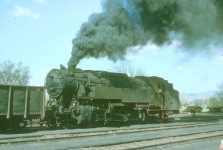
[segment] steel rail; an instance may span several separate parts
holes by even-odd
[[[223,131],[221,130],[217,130],[215,131],[211,131],[205,132],[205,131],[197,133],[180,134],[175,136],[170,136],[162,137],[151,139],[146,139],[135,141],[121,142],[114,145],[114,144],[106,144],[94,147],[86,148],[82,148],[82,150],[89,150],[87,149],[96,150],[112,149],[121,150],[125,149],[126,150],[131,150],[147,148],[152,148],[164,145],[168,145],[180,143],[197,140],[207,139],[217,137],[222,137],[223,135]]]
[[[81,138],[97,136],[104,136],[122,134],[126,134],[135,133],[152,131],[167,130],[175,129],[188,128],[198,127],[205,126],[219,125],[223,124],[223,122],[218,122],[216,123],[206,123],[194,124],[180,125],[176,125],[160,127],[154,127],[150,128],[146,127],[129,129],[130,128],[122,129],[110,129],[102,131],[86,132],[87,131],[81,132],[63,133],[55,134],[37,135],[31,136],[27,136],[5,137],[1,137],[0,140],[0,145],[10,144],[23,143],[29,142],[44,141],[63,140],[68,139]]]

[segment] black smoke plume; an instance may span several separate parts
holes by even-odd
[[[182,42],[182,46],[186,49],[196,51],[201,50],[206,50],[209,45],[220,44],[222,40],[223,26],[223,0],[106,0],[102,2],[103,13],[92,14],[87,22],[82,25],[80,30],[77,34],[73,41],[72,55],[68,64],[68,67],[76,67],[76,66],[82,58],[89,57],[94,57],[96,58],[105,56],[110,59],[115,60],[123,58],[127,50],[135,46],[142,46],[148,43],[148,41],[155,43],[153,44],[162,45],[171,42],[173,36]],[[200,47],[195,49],[194,47]]]

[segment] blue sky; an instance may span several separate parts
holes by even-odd
[[[0,0],[0,51],[1,49],[0,62],[10,60],[14,62],[22,61],[24,64],[29,66],[32,77],[29,85],[44,85],[44,79],[49,70],[55,68],[59,68],[60,63],[66,66],[71,56],[72,40],[76,35],[80,28],[81,24],[87,21],[89,16],[93,13],[97,13],[101,12],[101,0],[83,0],[81,1],[65,0]],[[148,76],[160,76],[173,83],[174,87],[182,93],[196,93],[217,90],[217,85],[223,82],[223,51],[222,47],[212,45],[209,49],[212,49],[210,53],[189,54],[181,50],[181,46],[180,41],[174,40],[172,44],[159,47],[149,42],[145,47],[135,47],[130,49],[126,55],[124,61],[132,65],[142,67]],[[88,58],[81,60],[77,67],[82,69],[109,70],[113,67],[114,63],[106,58],[101,58],[97,59],[91,58]],[[119,59],[116,63],[120,63]]]

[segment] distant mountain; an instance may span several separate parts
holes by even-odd
[[[197,93],[180,93],[180,95],[179,95],[181,100],[186,100],[190,101],[196,99],[206,99],[210,97],[215,95],[216,93],[216,91],[207,91],[209,92]]]

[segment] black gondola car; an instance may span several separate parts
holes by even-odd
[[[6,85],[2,84],[4,85],[0,85],[0,129],[6,129],[10,128],[12,129],[20,127],[24,127],[27,125],[27,121],[29,120],[36,119],[40,119],[45,117],[45,91],[44,87],[40,86],[30,86],[10,85]]]

